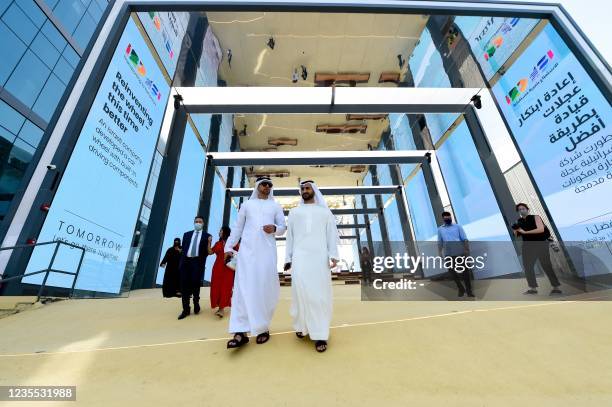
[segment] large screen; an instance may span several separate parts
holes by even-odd
[[[610,245],[612,238],[612,143],[612,108],[597,86],[551,25],[545,28],[501,78],[492,90],[497,102],[511,129],[514,137],[545,201],[563,240],[570,246],[569,251],[578,273],[586,276],[608,272],[606,265],[612,264]]]
[[[169,86],[134,22],[129,20],[91,107],[38,238],[39,242],[63,240],[85,248],[86,252],[76,287],[80,289],[111,293],[119,293],[139,213],[169,91]],[[53,264],[54,269],[73,271],[78,263],[79,250],[64,247],[59,252]],[[49,264],[53,247],[41,246],[34,250],[27,268],[27,272],[45,269]],[[73,276],[52,273],[47,284],[51,286],[71,287]],[[22,280],[26,283],[39,284],[43,277],[36,275]]]
[[[476,59],[480,66],[487,80],[491,79],[493,76],[508,59],[539,21],[538,19],[533,19],[502,17],[483,17],[485,18],[467,16],[469,17],[457,17],[455,21],[468,41]]]
[[[138,16],[153,45],[157,51],[160,58],[170,77],[173,78],[176,68],[184,35],[186,31],[189,19],[189,13],[185,12],[139,12]]]

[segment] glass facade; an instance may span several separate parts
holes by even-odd
[[[0,51],[3,56],[0,66],[0,222],[4,219],[16,192],[21,188],[24,175],[40,143],[43,134],[88,44],[108,4],[107,0],[45,0],[46,10],[42,10],[34,0],[3,0],[0,5]],[[54,18],[49,20],[45,11],[51,13]]]
[[[517,161],[534,180],[524,177],[512,189],[509,183],[511,168],[497,169],[491,160],[484,160],[483,145],[496,143],[485,133],[471,132],[461,114],[421,114],[389,113],[388,125],[368,139],[348,140],[343,150],[386,149],[385,137],[391,137],[394,150],[434,149],[440,173],[434,167],[435,186],[429,185],[430,173],[414,164],[400,164],[399,175],[404,186],[412,231],[417,241],[435,241],[440,210],[449,210],[471,240],[513,242],[509,227],[508,202],[497,201],[515,199],[524,185],[529,184],[541,195],[543,212],[551,208],[551,229],[564,226],[558,235],[588,237],[608,229],[609,214],[599,205],[575,220],[562,208],[549,172],[562,156],[556,155],[541,164],[544,148],[530,149],[530,143],[543,143],[545,148],[570,134],[557,125],[567,119],[568,130],[575,119],[573,147],[604,128],[610,108],[604,94],[593,91],[594,83],[549,22],[535,19],[432,16],[420,28],[406,61],[398,54],[400,86],[410,82],[417,88],[481,87],[495,103],[491,103],[516,153]],[[108,3],[104,0],[7,0],[0,5],[0,49],[6,52],[0,72],[0,221],[5,217],[16,194],[22,186],[24,175],[43,139],[43,135]],[[230,81],[232,49],[222,49],[212,27],[221,22],[211,20],[199,34],[197,47],[193,47],[194,20],[208,21],[205,13],[141,12],[130,16],[164,76],[164,86],[183,86],[181,75],[193,74],[189,82],[199,86],[237,86]],[[227,167],[215,168],[211,191],[202,191],[206,152],[212,149],[223,152],[231,151],[235,117],[230,113],[223,113],[218,131],[211,140],[211,114],[192,114],[189,118],[167,222],[162,253],[174,238],[190,228],[198,207],[198,196],[211,197],[208,230],[216,241],[225,205],[225,189],[241,186],[242,167],[234,167],[230,183]],[[379,214],[368,215],[373,241],[405,239],[399,214],[403,207],[394,194],[364,196],[369,209],[383,207],[385,223]],[[135,270],[151,215],[165,152],[158,144],[148,178],[132,245],[130,262]],[[607,196],[612,177],[606,148],[604,157],[585,160],[584,167],[599,161],[602,180],[570,177],[569,169],[555,168],[563,186],[578,206],[586,190],[601,184],[598,196]],[[381,164],[369,167],[360,183],[366,186],[395,184],[395,166]],[[554,115],[541,117],[537,125],[547,123],[551,128],[534,126],[533,116],[554,86],[560,91],[566,80],[579,89],[547,105]],[[255,145],[253,132],[244,151],[291,151],[293,140],[267,140],[267,146]],[[314,151],[338,148],[332,144],[314,145],[315,135],[306,143],[301,139],[298,150],[305,144]],[[612,138],[602,133],[592,140],[592,151],[603,148]],[[266,75],[258,71],[266,53],[261,53],[255,74],[263,82],[244,86],[266,86]],[[232,200],[229,216],[230,227],[236,217],[238,200]],[[440,191],[440,204],[429,202],[435,188]],[[362,132],[331,129],[329,133],[365,134],[367,125]],[[519,258],[510,246],[508,263],[517,263]],[[578,112],[590,101],[593,113]],[[556,57],[563,69],[552,72],[558,65],[548,63]],[[590,134],[577,129],[588,121]],[[354,205],[359,209],[363,202],[358,195]],[[209,278],[212,261],[210,257],[205,279]],[[349,171],[364,174],[361,165]],[[567,102],[569,111],[556,111]],[[347,82],[352,86],[363,84],[352,79]],[[542,132],[549,138],[534,140]],[[604,199],[592,199],[593,207]],[[156,281],[161,282],[164,273],[158,273]],[[357,222],[364,223],[364,216],[360,214]],[[480,135],[479,148],[473,140]],[[483,277],[497,277],[493,271]],[[283,128],[291,135],[293,127]],[[365,242],[365,229],[359,233]],[[561,217],[569,220],[562,226]],[[492,169],[501,173],[491,176]],[[580,224],[592,220],[590,225]]]

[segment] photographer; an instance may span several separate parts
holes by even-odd
[[[534,267],[537,260],[539,260],[541,266],[548,278],[553,288],[550,294],[561,294],[560,283],[553,269],[550,257],[549,248],[549,239],[551,236],[549,229],[544,224],[540,215],[530,215],[528,206],[524,203],[518,203],[515,207],[520,217],[512,226],[512,228],[516,237],[521,237],[523,241],[522,248],[522,256],[525,273],[529,288],[524,294],[538,294],[537,288],[538,286],[535,274]]]

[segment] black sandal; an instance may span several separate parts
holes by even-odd
[[[258,335],[257,335],[256,339],[256,343],[258,344],[262,344],[268,341],[270,337],[270,336],[269,332],[265,332]]]
[[[230,349],[234,348],[238,348],[248,343],[250,341],[249,340],[248,336],[244,333],[234,333],[234,338],[228,341],[227,344],[227,348]]]
[[[317,352],[324,352],[327,348],[327,341],[319,340],[315,342],[315,348]]]
[[[305,337],[305,335],[301,332],[296,332],[296,336],[301,339]]]

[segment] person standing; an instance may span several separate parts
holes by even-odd
[[[225,245],[225,260],[234,255],[233,249],[240,240],[240,250],[237,261],[233,295],[231,299],[232,309],[230,314],[229,331],[234,337],[227,342],[227,348],[237,348],[249,342],[247,332],[257,336],[256,343],[261,345],[270,339],[269,326],[279,298],[280,286],[277,268],[277,251],[275,235],[282,235],[286,229],[283,209],[274,199],[271,179],[267,177],[258,177],[251,197],[241,205],[236,223]]]
[[[327,348],[332,312],[332,290],[330,266],[335,267],[339,258],[337,246],[339,242],[339,238],[335,218],[329,209],[321,193],[314,182],[309,180],[301,183],[300,188],[302,199],[300,205],[289,211],[286,242],[285,270],[292,269],[292,302],[290,312],[296,334],[300,339],[309,334],[311,340],[315,341],[315,349],[319,352],[324,352]]]
[[[462,297],[467,293],[467,297],[474,297],[469,272],[463,265],[461,270],[457,270],[459,264],[465,265],[464,257],[469,255],[469,242],[464,231],[463,227],[453,222],[449,211],[442,212],[443,223],[438,229],[438,249],[440,257],[444,257],[445,263],[447,258],[451,257],[450,266],[448,270],[452,276],[458,288],[458,297]],[[460,273],[465,287],[459,277]]]
[[[539,260],[541,266],[549,280],[552,287],[551,294],[561,294],[560,283],[554,271],[550,257],[549,244],[548,240],[551,236],[550,232],[539,215],[533,215],[529,214],[529,207],[524,203],[518,203],[515,207],[520,217],[512,227],[515,236],[521,237],[523,241],[522,248],[522,257],[525,273],[529,288],[524,294],[537,294],[537,282],[534,269],[535,263]]]
[[[175,238],[172,247],[168,248],[160,264],[160,267],[164,268],[164,273],[162,287],[162,295],[167,298],[180,296],[180,280],[179,267],[182,249],[181,248],[181,242],[180,238]]]
[[[194,230],[189,231],[184,234],[182,252],[180,263],[181,287],[182,311],[178,318],[180,320],[190,315],[190,297],[193,297],[194,313],[198,314],[201,308],[199,303],[201,282],[208,253],[208,242],[210,235],[203,230],[204,219],[200,216],[196,216],[194,220]]]
[[[363,246],[359,255],[360,266],[362,274],[363,279],[367,282],[371,281],[372,266],[372,257],[369,250],[367,246]]]
[[[234,282],[234,277],[235,271],[226,265],[224,255],[225,244],[231,233],[231,229],[227,226],[223,226],[219,232],[219,239],[214,246],[210,247],[211,238],[209,238],[209,246],[208,251],[209,255],[215,254],[216,258],[213,266],[210,287],[210,295],[211,307],[214,311],[216,307],[215,313],[219,318],[223,318],[225,312],[225,308],[231,306],[231,299]],[[237,250],[236,246],[232,249]]]

